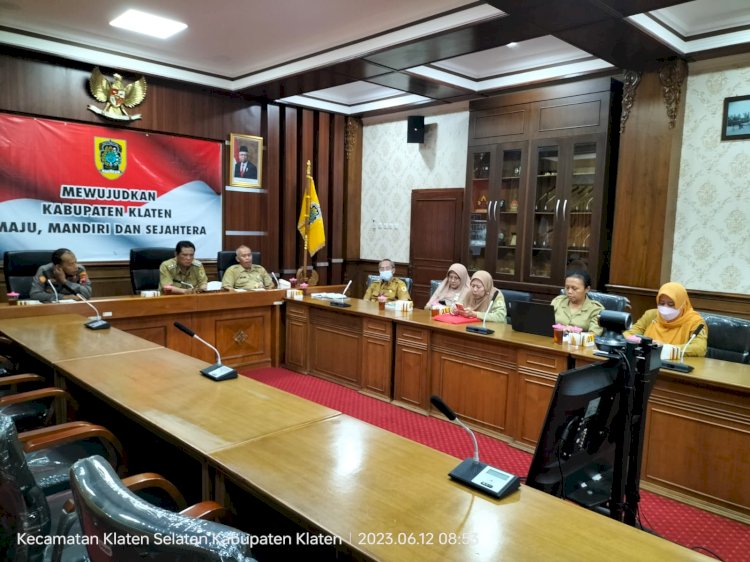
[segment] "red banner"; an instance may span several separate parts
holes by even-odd
[[[80,124],[0,114],[0,251],[68,247],[76,253],[80,261],[128,259],[130,246],[174,246],[178,240],[187,239],[196,244],[198,257],[214,258],[221,245],[221,186],[222,182],[221,143]]]

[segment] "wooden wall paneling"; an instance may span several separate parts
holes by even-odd
[[[282,221],[280,183],[282,161],[281,142],[281,115],[279,107],[275,105],[267,105],[266,110],[266,135],[264,141],[264,176],[268,192],[267,199],[268,220],[266,226],[268,234],[263,256],[269,255],[269,260],[263,259],[275,271],[281,272],[282,266],[280,259],[280,243],[283,238],[281,228],[284,224]]]
[[[298,182],[298,128],[297,121],[298,109],[291,107],[283,107],[283,141],[282,166],[283,172],[282,179],[283,185],[281,191],[284,204],[282,208],[281,231],[282,251],[281,260],[282,273],[293,276],[296,272],[297,267],[297,248],[301,245],[297,231],[297,223],[299,210],[297,190]]]
[[[659,78],[654,72],[643,75],[636,94],[636,100],[620,140],[610,275],[610,284],[637,287],[658,288],[662,282],[661,274],[662,262],[671,250],[663,244],[665,233],[665,222],[669,205],[670,160],[673,152],[673,143],[680,143],[679,134],[668,126]]]
[[[345,226],[344,221],[344,201],[345,197],[344,182],[345,154],[345,117],[341,115],[334,115],[331,130],[331,158],[330,191],[330,215],[328,231],[331,237],[328,245],[329,249],[330,270],[331,274],[330,281],[334,283],[344,283],[344,266],[343,268]]]
[[[326,245],[315,254],[316,269],[320,277],[320,285],[328,284],[330,280],[330,244],[331,240],[330,225],[330,192],[330,115],[319,111],[316,115],[317,119],[317,126],[315,160],[313,164],[313,177],[315,182],[316,190],[321,206],[326,239]]]
[[[344,259],[349,260],[359,260],[360,254],[361,197],[362,155],[362,121],[348,117],[347,134],[352,136],[350,141],[347,137],[345,141],[351,148],[346,160],[345,211],[345,232],[346,234]]]

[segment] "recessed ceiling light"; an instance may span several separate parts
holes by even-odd
[[[516,42],[511,42],[506,45],[507,47],[513,49],[511,48],[516,48],[518,45],[518,43]]]
[[[188,27],[186,24],[158,16],[132,9],[130,9],[110,22],[110,25],[135,32],[144,34],[162,39],[166,39]]]

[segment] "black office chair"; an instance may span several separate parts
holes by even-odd
[[[595,291],[591,290],[588,294],[589,298],[600,303],[604,306],[605,310],[609,310],[621,312],[625,312],[631,310],[631,305],[629,299],[626,297],[614,294]],[[565,290],[561,288],[560,293],[565,295]]]
[[[4,559],[19,561],[58,560],[62,556],[62,560],[86,560],[86,554],[84,548],[60,549],[45,552],[45,544],[35,544],[36,538],[57,534],[64,504],[70,498],[69,487],[49,489],[47,473],[40,474],[36,469],[40,461],[45,461],[43,454],[76,443],[76,434],[85,442],[93,428],[100,427],[84,422],[73,422],[19,434],[11,418],[0,414],[0,507],[0,552],[5,553]],[[65,473],[65,482],[69,480],[70,466],[85,453],[60,467]],[[21,532],[34,540],[20,541],[18,536]],[[29,449],[42,451],[42,457],[30,454]],[[87,454],[94,454],[97,450],[93,450]]]
[[[229,561],[248,562],[253,561],[250,551],[250,536],[243,532],[216,522],[198,519],[185,513],[175,513],[155,506],[138,497],[125,487],[109,465],[101,457],[94,456],[75,462],[71,470],[71,487],[75,503],[75,508],[82,531],[86,536],[99,538],[100,543],[104,542],[105,534],[131,537],[130,543],[142,542],[144,544],[110,544],[106,552],[94,543],[87,547],[90,559],[94,562],[110,561],[125,562],[147,560],[162,560]],[[181,540],[172,541],[158,541],[159,536],[173,536]]]
[[[413,282],[412,278],[408,277],[397,277],[405,282],[407,290],[411,296]],[[375,281],[380,280],[380,275],[368,275],[366,287],[368,287]]]
[[[238,263],[236,259],[236,251],[219,251],[217,255],[217,266],[218,280],[221,281],[225,272],[229,267]],[[252,251],[253,264],[257,265],[261,265],[261,251]]]
[[[708,333],[707,338],[707,357],[740,363],[750,363],[750,320],[716,314],[700,312],[706,323]]]
[[[510,324],[514,302],[522,301],[525,302],[531,302],[532,298],[531,293],[506,289],[500,289],[506,304],[506,323]]]
[[[596,291],[589,291],[588,296],[590,298],[601,303],[607,311],[608,310],[623,312],[630,310],[631,306],[629,299],[626,297],[609,293],[604,293]]]
[[[173,248],[161,247],[147,247],[143,248],[132,248],[130,251],[130,274],[133,293],[138,294],[144,290],[157,290],[159,286],[159,268],[162,262],[168,259],[175,257],[175,252]]]
[[[19,293],[19,299],[29,299],[32,280],[39,267],[51,262],[54,250],[34,250],[30,251],[5,251],[3,262],[5,281],[8,292],[14,292]]]

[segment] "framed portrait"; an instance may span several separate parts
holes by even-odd
[[[230,186],[245,187],[253,187],[257,188],[261,186],[263,138],[256,136],[230,133],[230,148],[228,158],[228,174]]]
[[[732,97],[724,99],[723,119],[721,140],[731,140],[750,139],[750,95],[744,96]]]

